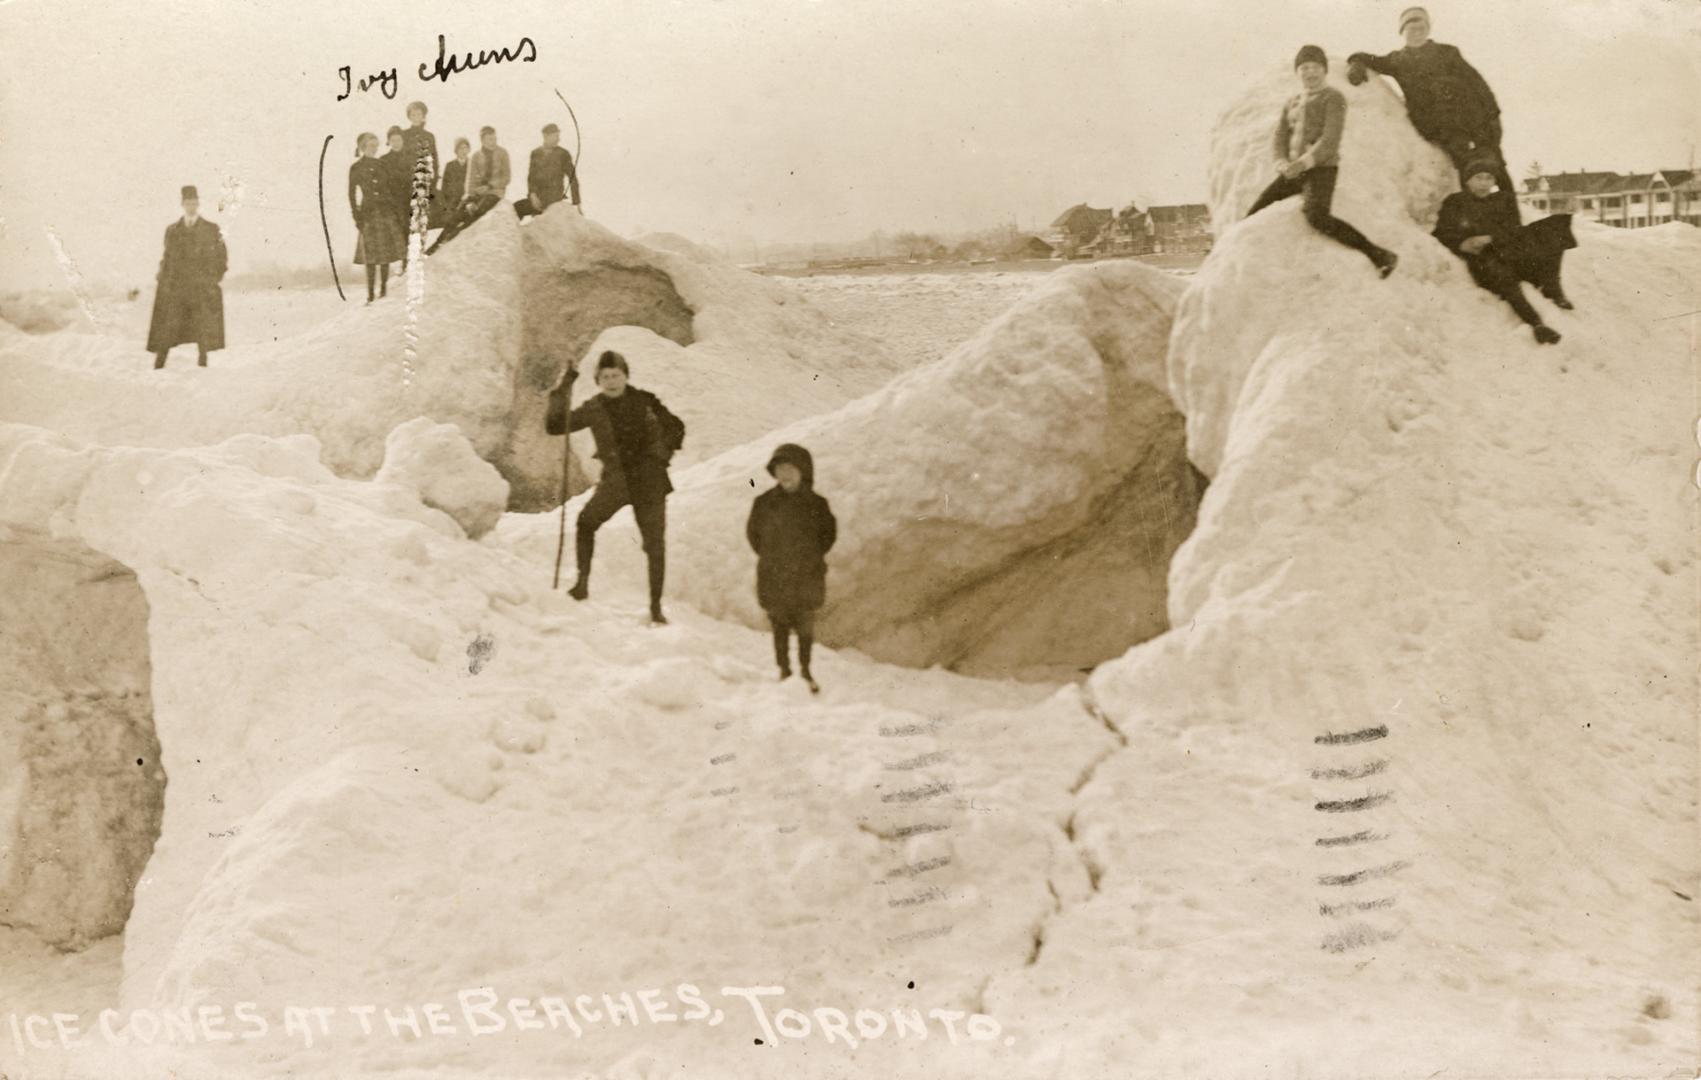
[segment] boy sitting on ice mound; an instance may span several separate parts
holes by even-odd
[[[1514,194],[1506,190],[1496,190],[1499,156],[1486,153],[1465,166],[1465,190],[1449,195],[1442,205],[1433,235],[1451,250],[1463,257],[1475,283],[1503,298],[1531,328],[1538,344],[1558,343],[1560,335],[1546,324],[1522,292],[1521,281],[1530,281],[1557,306],[1568,311],[1575,306],[1565,297],[1560,281],[1562,251],[1576,246],[1569,214],[1553,215],[1521,227]]]
[[[1306,45],[1299,50],[1293,62],[1303,89],[1286,103],[1279,118],[1274,137],[1274,154],[1280,175],[1265,189],[1246,214],[1248,218],[1276,201],[1303,194],[1305,219],[1315,230],[1365,255],[1384,279],[1395,269],[1397,255],[1373,243],[1351,225],[1331,215],[1331,205],[1339,169],[1339,147],[1344,128],[1347,104],[1342,92],[1326,85],[1327,58],[1320,46]]]
[[[775,450],[766,468],[778,483],[755,499],[747,524],[747,540],[758,555],[757,590],[759,604],[769,616],[781,681],[790,677],[789,639],[792,629],[797,633],[801,675],[812,693],[820,692],[810,669],[815,613],[824,603],[826,566],[823,558],[836,540],[836,521],[827,500],[813,490],[813,465],[811,452],[795,444],[783,444]]]

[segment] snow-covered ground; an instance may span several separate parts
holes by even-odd
[[[956,344],[915,331],[895,348],[784,283],[743,276],[677,243],[632,244],[562,217],[468,232],[432,317],[455,339],[621,341],[645,383],[697,408],[706,444],[676,470],[670,627],[646,628],[631,534],[611,525],[586,604],[549,591],[553,517],[512,513],[474,542],[487,483],[441,427],[410,425],[376,480],[398,409],[332,410],[372,361],[352,312],[231,362],[225,391],[292,410],[219,413],[206,391],[198,427],[166,437],[164,405],[102,359],[100,335],[11,336],[0,344],[8,423],[0,426],[0,509],[11,656],[0,723],[0,921],[31,925],[0,938],[0,1072],[20,1076],[1251,1077],[1679,1075],[1698,1061],[1697,597],[1692,412],[1701,233],[1678,225],[1624,233],[1580,225],[1560,346],[1543,348],[1426,233],[1451,174],[1380,83],[1352,89],[1338,212],[1402,256],[1392,279],[1307,228],[1293,202],[1238,220],[1267,176],[1266,134],[1292,73],[1271,73],[1223,114],[1210,163],[1218,248],[1190,281],[1126,263],[1060,269]],[[773,679],[739,527],[774,442],[809,443],[845,533],[831,566],[821,697]],[[992,676],[1062,648],[1072,626],[1150,603],[1161,580],[1164,609],[1075,683],[975,678],[918,665],[970,655],[979,629]],[[462,407],[468,446],[502,459],[525,381],[547,368],[514,344],[481,412]],[[504,289],[561,274],[594,306],[644,325],[547,330]],[[134,889],[124,935],[61,957],[32,937],[68,941],[101,927]],[[130,775],[97,757],[140,736],[148,720],[159,752]],[[445,347],[417,354],[422,382],[470,377],[466,358]],[[411,469],[427,448],[467,478],[440,498]],[[301,399],[281,396],[283,362],[299,354],[323,384]],[[163,798],[158,839],[137,877],[135,824]],[[300,423],[249,433],[218,427],[277,413]],[[136,418],[79,415],[139,395]]]

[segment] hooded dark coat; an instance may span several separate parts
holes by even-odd
[[[170,350],[174,345],[194,342],[207,352],[224,349],[224,319],[220,283],[227,270],[227,251],[218,227],[203,217],[192,225],[180,219],[165,230],[164,247],[146,349],[154,354]]]
[[[836,541],[836,521],[827,500],[813,490],[813,461],[809,450],[794,444],[784,444],[775,451],[766,469],[773,475],[780,464],[790,463],[798,468],[804,478],[797,492],[788,492],[778,485],[756,497],[747,524],[747,539],[758,556],[757,595],[760,606],[767,612],[817,611],[825,602],[826,554]]]

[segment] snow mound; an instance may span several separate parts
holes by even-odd
[[[815,455],[817,489],[829,498],[840,523],[820,631],[822,640],[906,664],[1069,677],[1165,629],[1164,594],[1169,557],[1191,528],[1199,489],[1182,447],[1182,421],[1165,391],[1164,358],[1180,279],[1132,261],[1060,270],[950,355],[834,412],[798,422],[679,475],[669,509],[670,590],[710,615],[765,626],[754,596],[754,557],[741,541],[752,497],[772,482],[763,469],[774,445],[801,442]],[[528,558],[546,561],[556,543],[553,517],[506,522],[497,537]],[[599,547],[597,581],[642,581],[641,551],[617,540]],[[607,527],[615,537],[634,531],[623,519]],[[626,331],[609,339],[628,346],[636,340]]]
[[[508,409],[519,354],[518,291],[519,230],[512,214],[490,214],[432,261],[414,262],[411,273],[391,282],[392,295],[368,307],[355,305],[295,338],[216,352],[205,370],[180,354],[157,372],[138,341],[67,332],[40,337],[0,337],[0,420],[47,427],[83,441],[115,445],[174,447],[214,445],[241,433],[315,436],[327,466],[342,476],[371,477],[383,460],[386,433],[419,415],[458,425],[482,456],[491,457],[508,438]],[[238,328],[227,324],[227,337],[240,340]]]
[[[1019,968],[1054,897],[1086,888],[1065,836],[1070,787],[1115,740],[1080,708],[1077,693],[893,669],[823,650],[821,698],[768,678],[765,635],[681,612],[666,630],[645,629],[636,609],[550,597],[538,568],[432,527],[438,517],[389,484],[351,482],[318,469],[312,443],[251,437],[191,450],[80,447],[36,429],[0,425],[0,526],[34,546],[82,549],[132,573],[146,595],[153,722],[166,775],[163,825],[125,927],[119,1030],[135,1010],[224,1009],[243,1001],[273,1024],[270,1037],[219,1043],[164,1040],[109,1049],[97,1038],[47,1068],[53,1075],[306,1075],[481,1068],[491,1075],[563,1075],[608,1069],[638,1053],[702,1076],[791,1077],[817,1069],[811,1041],[752,1058],[762,1028],[722,987],[783,985],[796,1008],[975,1011],[990,964]],[[472,1037],[456,1012],[455,1036],[421,1038],[363,1037],[349,1007],[415,1009],[488,986],[504,999],[629,993],[695,983],[726,1013],[724,1025],[586,1022],[584,1037],[510,1027],[502,1036]],[[996,1073],[1003,1043],[964,1043],[960,1016],[954,1039],[933,1019],[931,1039],[831,1045],[833,1059],[887,1072],[918,1062],[946,1078]],[[335,1011],[334,1035],[306,1042],[282,1028],[285,1008],[323,1006]],[[55,610],[36,576],[6,577],[0,593],[29,597],[44,617]]]
[[[415,416],[456,425],[510,483],[512,507],[537,511],[559,503],[562,445],[543,431],[546,393],[566,367],[611,346],[627,349],[637,383],[658,391],[689,425],[682,463],[700,460],[794,420],[873,391],[907,365],[873,340],[839,327],[786,284],[750,274],[698,248],[659,251],[621,239],[562,203],[521,228],[505,204],[392,284],[392,295],[369,306],[353,304],[297,335],[217,352],[203,371],[180,351],[164,371],[153,371],[138,328],[127,322],[104,335],[79,324],[55,333],[27,334],[0,322],[0,421],[42,426],[91,443],[159,447],[210,446],[241,433],[313,435],[320,443],[326,465],[340,476],[370,478],[383,460],[385,434]],[[240,343],[261,311],[244,294],[227,289],[227,337]],[[67,304],[62,297],[9,300],[24,321],[43,322],[27,304]],[[582,470],[574,475],[573,491],[586,486]]]
[[[1038,964],[989,987],[988,1002],[1073,1036],[1053,1062],[1060,1073],[1098,1076],[1104,1060],[1132,1062],[1140,1075],[1655,1075],[1693,1066],[1698,1054],[1693,959],[1701,950],[1697,912],[1695,518],[1689,400],[1669,390],[1692,376],[1697,281],[1701,283],[1701,233],[1681,225],[1625,232],[1581,225],[1565,276],[1578,311],[1550,313],[1565,341],[1544,348],[1426,232],[1452,181],[1379,86],[1351,89],[1338,213],[1402,257],[1394,276],[1380,281],[1362,257],[1307,229],[1297,200],[1227,225],[1270,175],[1265,140],[1287,86],[1272,74],[1224,114],[1211,167],[1218,243],[1178,306],[1168,365],[1194,460],[1213,477],[1194,531],[1171,568],[1170,632],[1097,671],[1086,696],[1129,742],[1100,765],[1079,798],[1073,831],[1098,875],[1098,893],[1048,923]],[[1078,1017],[1109,999],[1126,1022],[1087,1031]]]
[[[416,492],[425,505],[443,511],[456,520],[469,538],[478,539],[494,528],[508,502],[509,486],[494,467],[479,457],[458,427],[419,417],[395,428],[387,438],[385,461],[375,477],[376,481],[397,484]]]

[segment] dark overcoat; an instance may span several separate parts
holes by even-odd
[[[192,342],[208,352],[224,348],[224,319],[220,282],[227,269],[227,252],[218,226],[200,217],[192,226],[181,219],[167,227],[148,339],[147,351],[154,353],[164,352],[177,345]]]
[[[565,390],[572,380],[564,378],[551,392],[546,417],[546,431],[553,436],[590,428],[596,449],[593,456],[602,463],[599,486],[625,485],[635,500],[640,494],[658,498],[674,491],[666,466],[683,441],[684,424],[651,392],[628,386],[624,392],[642,405],[644,432],[641,442],[644,450],[636,461],[624,461],[615,432],[613,422],[604,406],[604,396],[599,394],[567,412]]]
[[[1463,57],[1456,47],[1431,41],[1417,48],[1406,47],[1381,56],[1354,52],[1348,61],[1394,78],[1402,90],[1412,126],[1428,141],[1444,145],[1464,138],[1480,147],[1499,147],[1502,137],[1500,111],[1495,97],[1483,77]]]
[[[815,611],[825,603],[826,555],[836,541],[836,520],[826,499],[814,491],[812,457],[805,448],[787,443],[776,450],[767,468],[771,474],[783,462],[797,466],[804,478],[797,491],[789,493],[777,485],[755,498],[747,523],[747,540],[757,555],[757,596],[760,607],[769,612]]]

